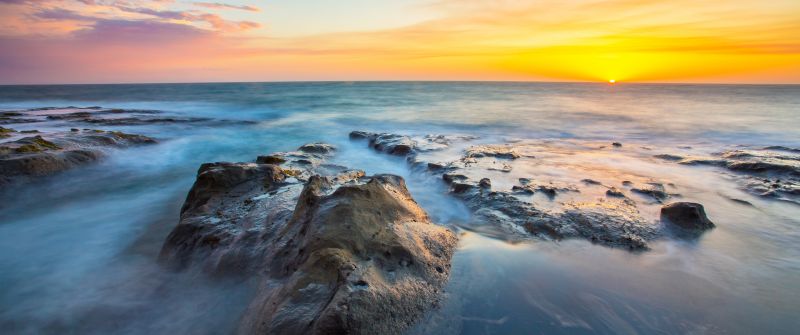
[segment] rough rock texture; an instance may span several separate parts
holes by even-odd
[[[456,237],[450,230],[430,223],[427,215],[411,197],[402,178],[389,175],[365,177],[363,172],[328,164],[324,161],[335,153],[335,147],[325,144],[315,143],[301,147],[296,151],[258,157],[260,161],[273,161],[277,163],[212,163],[203,165],[182,209],[181,221],[165,241],[160,257],[162,263],[176,269],[197,266],[214,275],[255,277],[260,282],[260,289],[238,327],[240,333],[320,334],[339,333],[366,334],[396,334],[411,326],[424,312],[437,304],[450,271],[450,259],[456,244]]]
[[[717,153],[710,157],[702,156],[683,156],[671,154],[664,154],[655,156],[658,158],[679,163],[685,165],[706,165],[722,168],[738,176],[743,188],[753,194],[761,196],[800,204],[800,150],[781,146],[771,146],[763,148],[742,149],[730,150]]]
[[[302,193],[292,218],[280,238],[280,249],[271,261],[270,272],[272,279],[266,283],[246,314],[240,332],[247,333],[313,334],[396,334],[409,327],[427,310],[436,305],[449,273],[449,261],[456,243],[455,235],[448,230],[430,223],[426,214],[412,199],[400,177],[383,175],[372,177],[364,184],[342,186],[330,193],[331,183],[323,177],[312,177]]]
[[[153,124],[186,123],[198,123],[211,125],[226,124],[251,123],[247,121],[221,120],[199,117],[171,116],[164,116],[165,112],[153,110],[106,108],[97,106],[89,107],[79,107],[69,106],[67,107],[48,107],[6,112],[0,113],[0,124],[38,123],[43,122],[60,122],[112,126],[129,126]]]
[[[488,172],[497,171],[506,173],[511,171],[511,167],[504,168],[510,161],[534,158],[530,155],[519,153],[515,144],[492,145],[473,145],[465,149],[458,160],[443,163],[426,161],[421,154],[425,152],[417,141],[402,153],[413,166],[426,166],[429,173],[440,176],[448,186],[451,195],[462,200],[473,213],[472,220],[501,233],[504,237],[515,236],[519,238],[533,237],[556,240],[579,238],[608,246],[636,250],[648,249],[647,241],[661,236],[658,225],[643,219],[639,213],[634,202],[615,189],[608,199],[590,203],[576,202],[566,202],[561,210],[540,209],[521,197],[541,193],[551,198],[563,193],[581,193],[576,185],[549,181],[539,182],[529,178],[519,178],[519,184],[506,191],[492,189],[492,180],[483,176]],[[403,135],[373,133],[357,131],[351,133],[351,139],[370,139],[370,146],[382,152],[396,154],[388,145],[376,146],[375,141],[409,138]],[[590,185],[601,185],[597,182]],[[432,135],[425,138],[436,137]]]
[[[41,135],[20,138],[6,142],[0,143],[0,184],[27,180],[32,178],[50,175],[98,160],[104,154],[102,149],[108,147],[124,147],[134,145],[157,143],[154,139],[145,136],[128,134],[120,132],[109,132],[98,130],[85,130],[79,132],[41,133]]]
[[[661,215],[662,219],[681,228],[689,230],[697,230],[701,231],[713,228],[716,226],[707,218],[703,205],[697,203],[683,202],[677,202],[663,206],[661,210]]]

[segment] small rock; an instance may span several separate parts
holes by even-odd
[[[677,202],[666,205],[661,208],[661,218],[681,228],[691,230],[707,230],[716,226],[707,218],[703,205],[697,203],[685,202]]]
[[[622,144],[618,142],[614,142],[611,144],[615,147],[622,147]]]
[[[483,178],[479,181],[479,185],[481,188],[485,188],[490,189],[491,187],[491,180],[488,178]]]
[[[327,154],[331,153],[337,149],[332,145],[324,143],[309,143],[311,144],[306,144],[298,148],[299,151],[309,153],[323,154]]]
[[[256,163],[261,164],[272,164],[279,165],[286,162],[286,159],[283,158],[278,156],[273,155],[270,155],[266,156],[258,156],[256,162]]]
[[[612,197],[625,197],[624,193],[620,190],[615,187],[611,187],[606,191],[606,195]]]

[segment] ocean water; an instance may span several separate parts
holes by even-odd
[[[161,110],[167,115],[253,121],[246,124],[210,125],[187,123],[97,127],[157,137],[159,145],[115,150],[102,162],[4,192],[0,199],[0,329],[13,333],[219,334],[232,332],[254,288],[253,283],[212,280],[198,273],[167,273],[154,262],[164,239],[178,221],[179,209],[201,163],[217,161],[253,161],[257,155],[290,150],[308,142],[325,141],[341,148],[335,162],[372,173],[394,173],[406,178],[413,196],[437,223],[461,230],[461,239],[443,304],[410,332],[415,333],[477,334],[678,334],[793,334],[800,325],[800,205],[747,194],[733,178],[712,168],[678,166],[648,158],[655,153],[709,153],[744,145],[800,147],[800,86],[513,83],[328,82],[322,83],[258,83],[35,86],[0,86],[0,111],[53,106],[95,106]],[[577,240],[508,242],[499,236],[465,226],[471,215],[460,202],[445,195],[442,183],[411,169],[402,161],[372,151],[346,137],[352,129],[410,134],[470,134],[489,144],[513,141],[544,141],[541,166],[515,167],[533,177],[617,180],[638,177],[674,183],[683,200],[702,202],[717,227],[696,240],[662,239],[651,243],[652,250],[638,254]],[[14,129],[63,130],[62,124],[13,124]],[[642,202],[640,209],[644,218],[655,221],[659,205]],[[595,143],[623,142],[623,151],[600,151]],[[534,203],[547,209],[569,199],[533,199]],[[754,206],[741,206],[731,198],[747,200]],[[498,172],[493,185],[504,185],[502,174]]]

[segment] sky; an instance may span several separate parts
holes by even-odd
[[[0,84],[124,83],[183,82],[357,80],[468,80],[638,82],[734,83],[800,83],[800,0],[669,0],[563,0],[559,1],[507,0],[264,0],[260,1],[102,0],[0,0]]]

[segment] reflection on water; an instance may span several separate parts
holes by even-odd
[[[0,109],[73,105],[157,109],[176,115],[259,121],[256,125],[215,127],[186,124],[103,127],[156,137],[162,142],[155,146],[113,151],[104,162],[3,193],[0,207],[0,326],[13,333],[226,333],[232,331],[252,291],[252,282],[213,281],[194,273],[166,273],[153,262],[166,235],[177,222],[179,208],[200,163],[214,161],[248,161],[263,153],[288,150],[310,141],[326,141],[341,147],[335,162],[375,173],[392,173],[404,176],[414,197],[438,223],[461,226],[470,219],[464,205],[444,195],[442,182],[410,170],[402,159],[380,155],[346,139],[348,131],[358,129],[415,134],[439,133],[476,135],[489,144],[511,139],[552,139],[557,143],[622,142],[625,146],[613,155],[566,144],[568,149],[545,148],[535,155],[547,164],[514,167],[516,172],[553,180],[607,179],[608,183],[638,176],[654,176],[677,184],[682,198],[703,203],[718,228],[693,241],[659,240],[648,253],[630,253],[577,241],[508,243],[464,230],[444,302],[414,332],[463,334],[552,333],[791,333],[800,326],[800,233],[799,206],[753,197],[711,168],[676,167],[647,158],[648,150],[689,146],[696,152],[713,152],[737,144],[800,146],[800,89],[793,86],[630,85],[473,83],[299,83],[295,84],[241,84],[0,87]],[[641,202],[642,215],[650,221],[656,218],[658,205]],[[570,199],[533,199],[545,208]],[[12,126],[21,130],[54,128],[33,123]],[[493,178],[494,187],[511,187],[499,172]],[[752,208],[730,201],[731,196],[752,202]],[[589,190],[574,197],[596,197]]]

